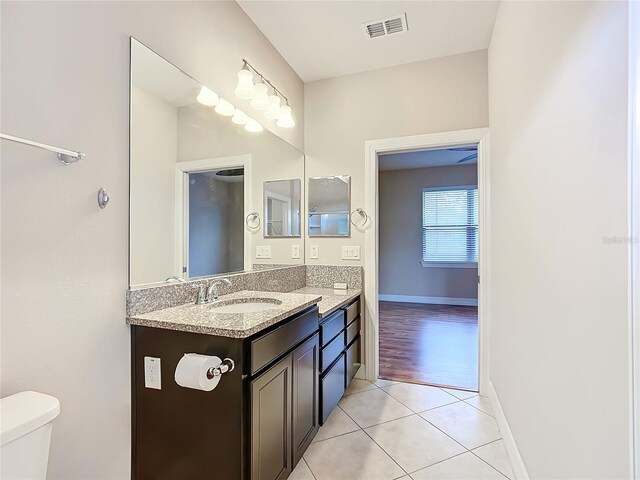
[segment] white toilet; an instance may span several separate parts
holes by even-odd
[[[38,480],[44,480],[46,476],[52,422],[60,412],[60,404],[56,398],[45,394],[31,391],[25,391],[0,399],[0,479],[5,480],[23,479]]]

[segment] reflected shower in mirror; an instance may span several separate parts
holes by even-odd
[[[139,42],[131,38],[130,171],[130,287],[205,277],[252,269],[255,263],[256,240],[260,237],[260,246],[271,246],[272,257],[259,260],[260,268],[267,268],[271,265],[302,263],[303,259],[291,259],[291,246],[298,245],[303,250],[302,238],[274,239],[261,237],[262,229],[248,228],[245,220],[251,212],[263,212],[263,185],[282,178],[294,179],[299,186],[304,174],[304,157],[302,153],[268,130],[247,129],[243,123],[247,117],[217,95],[213,86],[205,86]],[[297,187],[298,220],[291,214],[291,221],[284,235],[300,231],[299,210],[300,186]],[[296,204],[292,195],[291,208]]]
[[[329,177],[315,177],[309,178],[308,189],[308,233],[309,237],[332,236],[338,236],[342,237],[350,235],[350,224],[349,220],[350,204],[350,176],[333,176]]]
[[[290,180],[281,180],[264,182],[264,237],[300,237],[300,223],[301,183],[300,179],[292,179]]]

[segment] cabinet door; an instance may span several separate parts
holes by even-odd
[[[292,422],[293,430],[293,467],[296,465],[313,439],[319,428],[318,417],[319,387],[319,335],[316,334],[293,351],[293,417]]]
[[[292,355],[289,355],[251,382],[251,429],[252,433],[251,444],[251,480],[275,480],[286,479],[292,471],[291,417],[292,413]]]

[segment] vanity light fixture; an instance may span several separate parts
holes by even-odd
[[[292,115],[292,110],[289,104],[287,97],[265,77],[243,58],[243,67],[238,73],[238,84],[235,91],[236,95],[240,98],[247,99],[251,99],[251,106],[258,110],[263,110],[266,118],[272,120],[277,120],[277,126],[283,128],[290,128],[296,125]],[[259,82],[253,84],[253,76],[254,74],[261,78]],[[252,86],[254,90],[254,94],[249,96]],[[273,93],[269,96],[269,87],[272,89]]]
[[[251,102],[251,106],[256,109],[261,110],[265,110],[268,106],[269,108],[268,88],[266,84],[261,82],[255,84],[256,93]]]
[[[237,73],[238,79],[238,83],[235,92],[236,96],[243,99],[252,99],[256,94],[256,88],[253,82],[253,75],[252,73],[245,64],[241,70]]]
[[[215,112],[223,116],[234,116],[236,109],[231,103],[224,99],[220,98],[218,103],[215,107]]]
[[[202,86],[199,93],[197,97],[197,101],[202,104],[208,106],[215,106],[219,103],[219,98],[217,94],[205,86]]]
[[[281,114],[281,100],[279,96],[274,93],[268,97],[269,101],[269,107],[265,111],[265,117],[272,120],[278,120]]]
[[[295,126],[295,122],[292,116],[291,107],[287,104],[280,107],[280,115],[277,122],[277,126],[283,128],[290,128]]]

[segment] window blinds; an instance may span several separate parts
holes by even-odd
[[[478,259],[478,194],[476,186],[466,186],[429,189],[424,189],[422,197],[423,225],[423,246],[422,259],[424,263],[477,263]]]

